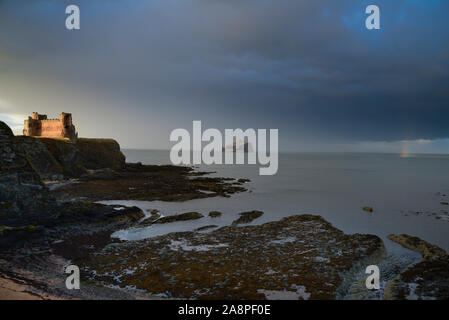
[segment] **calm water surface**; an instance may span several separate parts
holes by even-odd
[[[449,190],[449,155],[417,155],[404,158],[391,154],[286,154],[279,154],[279,170],[275,176],[259,176],[258,171],[259,165],[225,165],[199,166],[198,171],[217,171],[210,176],[216,176],[252,179],[246,186],[251,191],[234,195],[229,198],[218,197],[172,203],[157,201],[111,201],[103,202],[126,205],[136,205],[144,209],[159,209],[165,216],[190,211],[199,211],[206,216],[210,210],[217,210],[224,213],[220,218],[205,218],[195,221],[179,222],[139,229],[120,230],[114,235],[123,239],[136,240],[171,232],[192,230],[202,226],[214,224],[220,226],[229,225],[237,216],[239,212],[256,209],[264,211],[264,215],[251,223],[256,224],[277,220],[286,216],[305,213],[321,215],[335,226],[347,233],[369,233],[378,235],[383,239],[389,252],[404,252],[400,246],[388,240],[386,236],[391,233],[405,233],[418,236],[449,251],[449,232],[448,207],[439,203],[448,200]],[[153,150],[123,150],[128,162],[141,162],[145,164],[170,164],[169,151]],[[372,206],[375,212],[369,213],[362,210],[362,206]]]

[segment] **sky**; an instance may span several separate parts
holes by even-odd
[[[279,129],[279,150],[284,151],[327,151],[400,152],[406,147],[409,152],[449,153],[449,1],[445,0],[297,0],[69,0],[0,0],[0,117],[20,135],[24,119],[34,111],[56,118],[60,112],[71,112],[80,137],[106,137],[116,139],[123,148],[166,149],[170,147],[169,134],[176,128],[192,129],[192,120],[201,120],[204,128],[232,128]],[[80,7],[80,30],[67,30],[65,7],[74,3]],[[380,8],[380,30],[367,30],[365,8],[373,3]]]

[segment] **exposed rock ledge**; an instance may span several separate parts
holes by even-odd
[[[384,299],[449,299],[449,257],[446,251],[419,238],[404,234],[399,235],[388,235],[389,239],[398,243],[407,248],[422,254],[423,258],[416,264],[410,266],[385,286]]]
[[[228,226],[207,233],[191,232],[173,233],[145,240],[116,243],[94,252],[87,258],[75,262],[82,267],[82,273],[93,281],[122,286],[130,286],[167,297],[207,299],[254,299],[277,298],[316,299],[335,299],[337,291],[354,267],[374,263],[384,255],[385,251],[382,240],[377,236],[360,234],[346,235],[319,216],[307,215],[297,215],[261,225],[240,227]]]

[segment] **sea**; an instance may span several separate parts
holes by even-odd
[[[132,228],[115,232],[112,236],[125,240],[138,240],[179,231],[190,231],[202,226],[211,225],[223,226],[230,225],[240,212],[252,210],[259,210],[265,213],[250,224],[255,225],[277,220],[287,216],[302,214],[312,214],[322,216],[334,226],[348,234],[375,234],[382,238],[389,253],[403,253],[408,250],[388,239],[386,235],[403,233],[419,237],[448,251],[449,251],[449,206],[444,203],[449,201],[449,155],[423,154],[408,154],[328,153],[279,153],[279,171],[273,176],[259,176],[259,165],[197,165],[194,170],[214,172],[207,176],[218,177],[247,178],[251,181],[244,184],[248,191],[231,195],[231,198],[219,197],[207,198],[178,202],[150,201],[101,201],[106,204],[136,205],[146,212],[150,209],[158,209],[164,216],[193,211],[201,212],[205,217],[198,220],[155,225],[142,228]],[[140,162],[144,164],[170,164],[169,150],[136,150],[126,149],[122,150],[129,162]],[[221,211],[223,216],[217,218],[211,218],[207,216],[210,211]],[[373,212],[363,211],[364,206],[373,207]]]

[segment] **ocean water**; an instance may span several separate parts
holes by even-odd
[[[210,176],[241,178],[249,178],[251,182],[244,184],[250,191],[233,195],[229,198],[218,197],[178,202],[144,201],[108,201],[103,203],[130,205],[135,205],[143,209],[159,209],[163,215],[177,214],[189,211],[198,211],[207,216],[208,212],[214,210],[220,211],[224,214],[219,218],[206,217],[199,220],[158,225],[137,229],[120,230],[113,235],[128,240],[136,240],[172,232],[193,230],[199,227],[212,224],[220,226],[228,225],[237,218],[239,212],[250,210],[261,210],[265,214],[251,223],[252,225],[278,220],[283,217],[303,213],[320,215],[346,233],[367,233],[379,235],[384,241],[388,251],[392,253],[403,253],[407,250],[387,239],[387,235],[393,233],[404,233],[417,236],[449,251],[449,206],[439,203],[449,199],[449,155],[412,155],[405,157],[393,154],[315,153],[293,154],[279,153],[279,170],[275,176],[259,176],[258,171],[259,165],[200,165],[197,170],[206,171],[217,171]],[[128,162],[141,162],[145,164],[170,164],[169,151],[153,150],[123,150]],[[361,209],[366,205],[374,208],[372,214]]]

